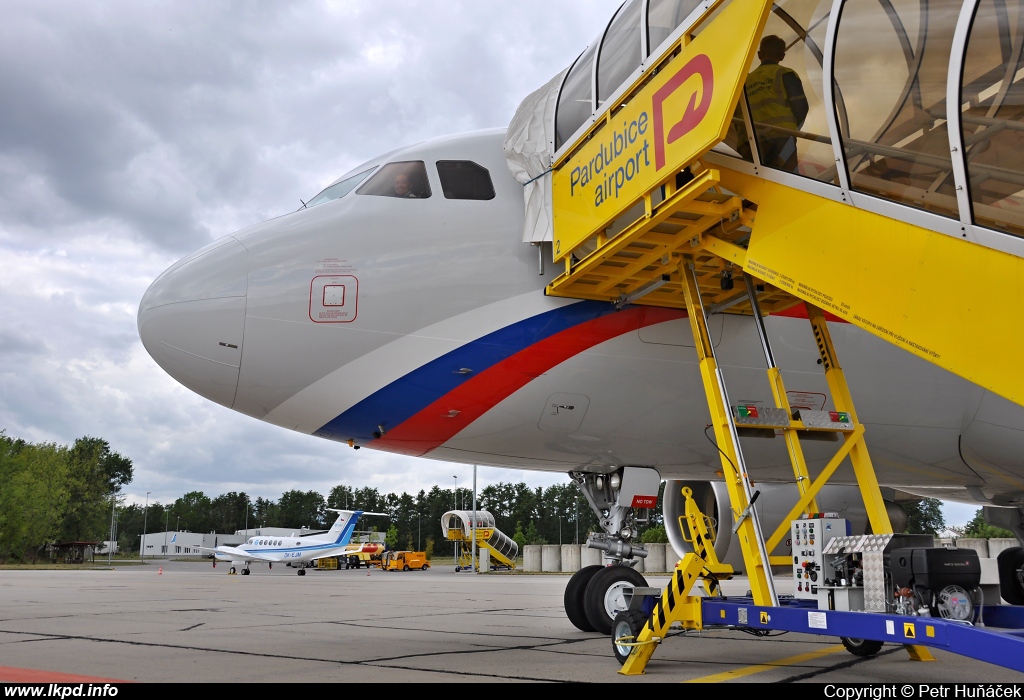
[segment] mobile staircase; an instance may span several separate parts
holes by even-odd
[[[977,242],[968,220],[958,236],[874,212],[870,206],[854,206],[843,172],[831,197],[792,184],[800,178],[764,178],[757,167],[711,152],[740,121],[754,149],[758,142],[742,90],[773,4],[770,0],[705,1],[702,14],[614,100],[610,100],[583,134],[557,152],[552,168],[553,260],[566,268],[545,290],[553,296],[685,309],[690,321],[732,513],[750,583],[751,599],[738,602],[697,595],[696,582],[728,576],[709,547],[697,547],[678,564],[671,582],[640,627],[615,642],[628,651],[621,673],[640,674],[672,625],[692,630],[722,624],[904,643],[914,659],[929,660],[931,646],[1024,671],[1024,639],[1013,634],[935,618],[809,609],[780,604],[770,565],[792,565],[791,558],[768,555],[789,531],[790,519],[817,512],[816,494],[848,458],[865,503],[872,534],[892,533],[861,425],[825,319],[845,321],[1019,404],[1024,404],[1024,378],[1014,353],[997,349],[1024,347],[1024,325],[1006,323],[1006,309],[1024,308],[1024,260],[1016,254]],[[808,317],[835,410],[793,412],[764,327],[763,315],[794,312]],[[775,408],[731,405],[708,330],[707,314],[719,312],[752,315],[763,350]],[[753,503],[758,495],[747,474],[737,430],[751,425],[781,432],[786,442],[800,499],[775,533],[763,533]],[[831,432],[841,438],[834,456],[819,474],[810,474],[797,436],[811,432]],[[450,539],[468,537],[464,526],[445,529]],[[691,536],[700,538],[701,515],[691,517]],[[950,119],[959,114],[959,104],[951,102]],[[959,186],[966,175],[954,167]]]
[[[496,528],[493,515],[487,511],[477,510],[474,529],[474,511],[454,510],[445,513],[441,520],[443,536],[449,541],[456,543],[460,549],[456,557],[456,571],[472,570],[474,565],[471,546],[474,536],[478,550],[489,552],[491,569],[505,568],[510,570],[515,569],[518,552],[518,544],[504,533]]]

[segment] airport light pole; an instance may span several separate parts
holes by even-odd
[[[457,475],[453,475],[454,482],[455,486],[453,494],[453,509],[457,511],[458,509],[457,486]],[[456,566],[458,566],[458,542],[457,539],[454,543],[453,551],[456,561]]]
[[[147,491],[146,494],[146,503],[144,511],[144,531],[141,545],[140,550],[141,563],[144,563],[145,547],[145,542],[147,529],[148,509],[148,498],[151,492]]]
[[[169,510],[165,508],[165,533],[163,551],[164,559],[167,555],[167,548],[168,544],[167,539],[167,533],[169,526],[168,524],[169,520]]]
[[[472,515],[472,537],[471,560],[474,574],[479,574],[479,565],[477,559],[477,540],[476,536],[477,524],[477,465],[474,465],[473,478]]]
[[[113,546],[114,532],[114,520],[116,500],[116,491],[112,493],[112,511],[110,529],[110,540],[108,543],[108,565],[111,565],[111,559]]]

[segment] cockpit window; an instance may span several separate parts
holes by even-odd
[[[407,161],[386,164],[364,185],[357,190],[357,195],[370,195],[414,199],[423,199],[431,197],[431,193],[423,161]]]
[[[444,196],[447,199],[478,200],[489,200],[495,197],[493,184],[487,169],[472,161],[437,161],[436,165]]]
[[[306,204],[306,208],[310,208],[329,201],[343,197],[360,184],[373,169],[371,168],[329,186],[317,195]]]

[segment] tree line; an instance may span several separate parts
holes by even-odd
[[[0,431],[0,563],[12,559],[34,562],[44,554],[46,545],[57,542],[91,541],[107,539],[116,499],[122,487],[132,481],[133,469],[132,461],[114,451],[106,440],[87,436],[78,439],[70,446],[47,443],[34,444],[8,436],[5,431]]]
[[[277,501],[235,491],[211,497],[198,490],[186,493],[171,503],[125,504],[121,489],[132,481],[133,461],[113,451],[107,440],[83,436],[69,446],[52,443],[31,443],[0,432],[0,563],[11,561],[34,562],[45,557],[46,547],[55,543],[108,541],[112,534],[121,552],[138,552],[143,532],[178,531],[232,533],[248,528],[271,527],[318,530],[328,529],[337,517],[326,508],[386,513],[386,517],[365,516],[356,529],[386,531],[388,542],[399,548],[454,553],[454,544],[443,540],[440,518],[449,510],[472,510],[472,491],[466,488],[444,489],[437,485],[417,493],[384,494],[375,488],[339,484],[326,493],[294,490],[283,493]],[[500,483],[482,488],[477,494],[477,508],[493,514],[497,528],[521,544],[570,543],[585,541],[588,533],[599,529],[597,520],[579,489],[572,483],[532,489],[524,483]],[[647,539],[664,542],[659,516],[654,516]]]
[[[472,493],[468,488],[444,489],[437,485],[414,494],[381,493],[377,488],[338,484],[326,496],[316,491],[291,490],[276,500],[250,496],[243,492],[229,492],[211,498],[199,490],[186,493],[171,503],[125,504],[120,490],[133,479],[133,461],[113,451],[107,440],[85,436],[68,446],[51,443],[34,444],[0,433],[0,561],[37,561],[49,544],[79,541],[107,541],[112,527],[120,552],[138,552],[142,532],[177,531],[232,533],[239,530],[272,527],[318,530],[328,529],[336,517],[328,508],[387,513],[386,517],[364,516],[357,529],[386,532],[390,546],[442,554],[454,553],[454,545],[443,540],[440,521],[445,511],[472,509]],[[497,528],[520,544],[585,543],[588,533],[600,530],[596,518],[579,488],[571,483],[531,488],[524,483],[498,483],[479,490],[476,506],[493,514]],[[936,534],[944,525],[939,500],[929,499],[907,506],[910,522],[907,531]],[[660,510],[641,529],[642,542],[667,542]],[[980,510],[964,536],[995,531],[983,523]]]
[[[230,492],[211,498],[199,491],[189,492],[169,504],[127,505],[117,513],[118,542],[122,552],[137,551],[142,532],[178,531],[230,533],[267,527],[324,530],[330,528],[337,516],[327,508],[385,513],[387,517],[363,516],[356,530],[374,530],[384,533],[390,547],[445,555],[454,553],[454,544],[443,539],[441,523],[443,514],[452,510],[472,510],[472,491],[466,488],[444,489],[436,485],[413,495],[405,492],[382,494],[377,488],[338,484],[326,496],[316,491],[288,490],[276,501],[259,497],[253,499],[243,492]],[[596,518],[578,487],[570,483],[542,488],[530,488],[524,483],[511,484],[499,483],[479,489],[476,509],[491,512],[497,528],[517,541],[521,547],[526,544],[584,543],[588,533],[599,529]],[[652,518],[648,540],[665,541],[659,518]]]

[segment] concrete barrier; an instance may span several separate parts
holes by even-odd
[[[989,558],[989,544],[987,539],[975,538],[958,538],[956,541],[956,547],[959,549],[971,549],[975,550],[980,558]]]
[[[560,545],[541,545],[541,572],[561,572],[561,549]]]
[[[645,571],[655,573],[662,573],[668,571],[666,567],[666,548],[668,545],[661,543],[651,543],[646,545],[648,551],[648,555],[644,563]]]
[[[581,566],[581,549],[580,545],[570,544],[561,545],[561,572],[575,572],[580,570]]]
[[[525,545],[523,548],[523,572],[541,572],[542,557],[541,545]]]
[[[587,547],[584,543],[581,550],[581,567],[585,567],[593,565],[603,565],[602,550]]]
[[[996,559],[1000,553],[1007,549],[1020,546],[1020,543],[1014,538],[993,538],[988,541],[989,556]]]

